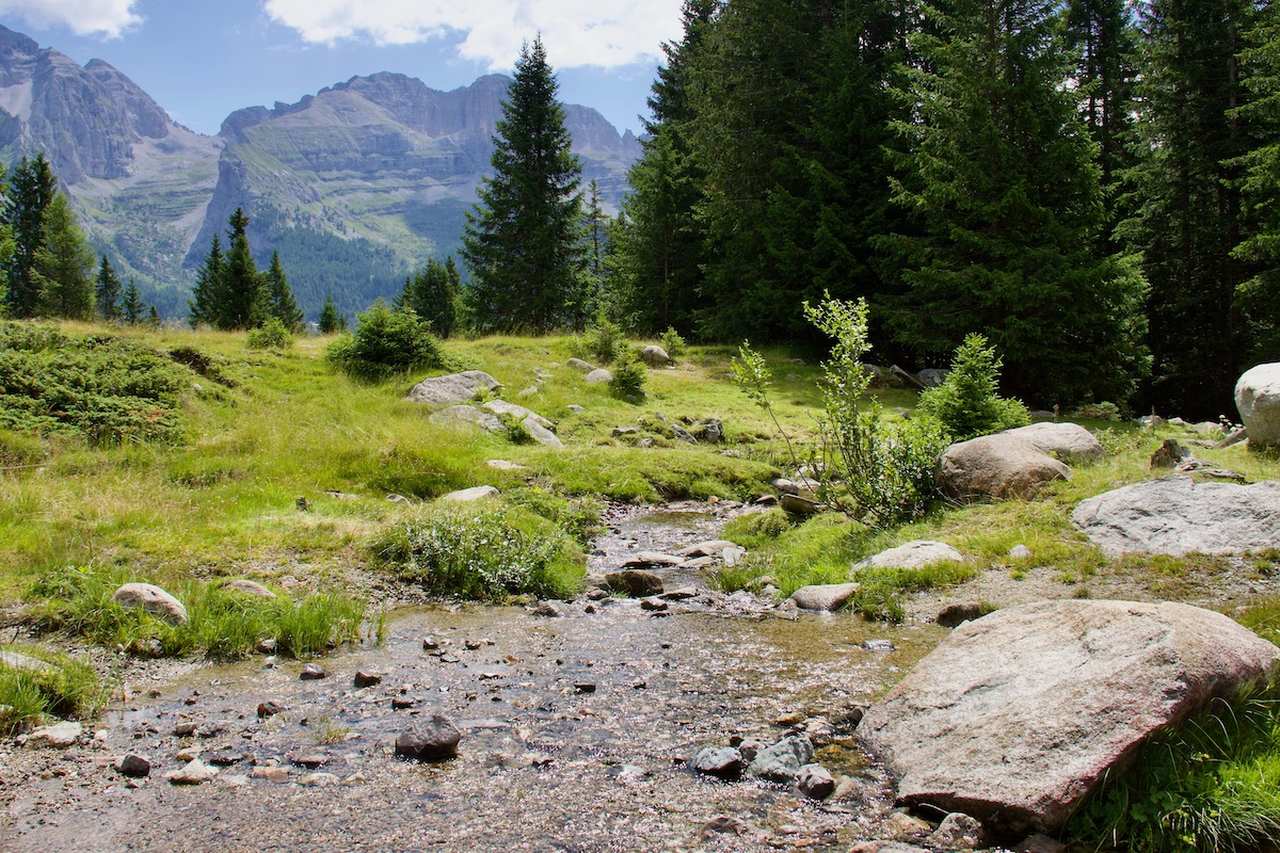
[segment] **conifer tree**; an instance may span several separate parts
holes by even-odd
[[[189,323],[193,329],[203,324],[220,329],[226,297],[224,270],[224,258],[221,248],[220,236],[215,233],[212,238],[210,249],[197,275],[197,279],[192,298],[189,302]]]
[[[96,283],[96,303],[99,316],[108,321],[114,321],[120,319],[120,301],[122,294],[122,286],[107,256],[102,255]]]
[[[125,290],[122,305],[122,315],[125,322],[130,325],[136,325],[142,320],[145,309],[135,281],[131,278]]]
[[[570,297],[569,306],[573,326],[577,331],[585,328],[587,318],[596,312],[601,305],[604,280],[603,260],[605,248],[605,234],[608,218],[602,209],[598,183],[593,179],[589,185],[583,212],[585,241],[585,264],[575,293]]]
[[[899,125],[911,144],[909,154],[899,157],[894,199],[911,214],[914,233],[900,234],[888,244],[901,255],[903,291],[891,307],[889,319],[900,340],[922,355],[940,360],[971,332],[984,333],[1006,356],[1005,384],[1023,398],[1046,404],[1127,397],[1144,363],[1140,346],[1142,281],[1119,259],[1095,256],[1104,214],[1094,148],[1077,110],[1074,94],[1061,86],[1067,72],[1053,0],[956,0],[926,9],[937,30],[917,33],[911,41],[922,57],[901,97],[918,106],[918,120]]]
[[[457,272],[455,267],[451,273],[448,264],[438,262],[430,258],[425,268],[407,281],[404,290],[397,301],[397,308],[409,308],[420,318],[430,323],[433,333],[441,337],[449,337],[455,329],[456,321]]]
[[[335,334],[345,329],[346,325],[345,318],[339,313],[330,293],[326,295],[326,299],[319,317],[318,324],[320,333],[326,335]]]
[[[299,308],[282,266],[278,252],[273,252],[271,264],[265,278],[265,292],[269,299],[269,313],[283,323],[289,331],[298,332],[303,328],[304,314]]]
[[[94,285],[93,278],[94,256],[77,222],[66,194],[56,193],[43,214],[43,238],[34,258],[34,265],[30,275],[40,294],[42,313],[65,318],[87,320],[94,316]]]
[[[20,318],[35,316],[42,308],[41,288],[35,277],[36,256],[44,244],[45,234],[44,219],[46,210],[57,194],[57,183],[49,164],[42,153],[31,159],[23,158],[15,170],[5,212],[5,221],[12,229],[14,246],[7,278],[7,299],[12,316]]]
[[[155,305],[151,305],[149,308],[147,324],[153,328],[158,328],[161,323],[158,311]]]
[[[237,208],[229,219],[229,243],[223,266],[222,286],[223,296],[218,312],[219,316],[218,327],[227,330],[247,329],[266,319],[268,301],[261,296],[263,281],[252,256],[246,232],[249,220],[242,209]]]
[[[547,331],[566,321],[566,304],[582,272],[580,162],[572,152],[563,108],[556,99],[558,86],[540,36],[522,48],[494,140],[493,175],[482,183],[476,208],[468,213],[462,254],[472,274],[466,296],[473,322],[482,329]]]

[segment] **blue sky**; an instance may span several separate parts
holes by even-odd
[[[439,90],[464,86],[485,73],[508,70],[521,38],[541,30],[559,75],[563,100],[597,108],[620,129],[637,129],[655,67],[659,42],[678,35],[678,0],[398,0],[221,0],[217,3],[182,0],[0,0],[0,22],[82,62],[97,57],[112,63],[145,89],[177,120],[200,132],[213,133],[231,111],[251,105],[289,102],[349,77],[385,70],[414,75]]]

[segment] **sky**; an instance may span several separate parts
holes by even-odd
[[[446,90],[466,85],[485,73],[509,72],[523,40],[541,32],[559,79],[562,101],[595,107],[620,129],[638,130],[662,41],[679,37],[679,0],[0,0],[0,22],[68,55],[82,64],[92,58],[105,59],[135,81],[178,121],[199,132],[215,133],[228,113],[247,106],[289,103],[353,76],[389,70],[418,77],[434,88]]]

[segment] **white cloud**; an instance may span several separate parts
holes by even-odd
[[[514,63],[522,42],[542,32],[551,62],[558,67],[594,66],[615,67],[657,55],[660,42],[679,37],[681,0],[264,0],[264,9],[272,19],[297,31],[308,42],[330,44],[342,39],[364,37],[380,44],[397,45],[416,43],[458,32],[465,37],[457,49],[462,57],[487,63],[491,69],[506,69]]]
[[[0,0],[0,13],[13,14],[36,26],[64,25],[77,35],[101,35],[112,38],[118,37],[128,28],[141,23],[142,18],[133,10],[140,0]]]

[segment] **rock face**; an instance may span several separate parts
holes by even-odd
[[[1235,401],[1245,426],[1251,447],[1260,448],[1280,446],[1280,363],[1270,363],[1254,367],[1241,376],[1235,388]]]
[[[1280,547],[1280,481],[1271,481],[1249,485],[1214,482],[1196,482],[1190,477],[1176,476],[1123,487],[1080,502],[1072,515],[1072,521],[1108,554],[1143,553],[1182,555],[1190,553],[1233,554]]]
[[[938,468],[938,483],[944,494],[955,500],[971,501],[989,498],[1000,500],[1031,497],[1046,483],[1070,478],[1070,469],[1063,463],[1046,454],[1029,441],[1005,433],[981,437],[952,445],[943,453]]]
[[[489,374],[478,370],[473,370],[444,376],[429,378],[417,384],[407,396],[408,401],[430,405],[449,405],[465,403],[472,400],[482,391],[491,392],[500,388],[501,384]]]
[[[858,590],[860,586],[854,582],[843,584],[817,585],[806,586],[796,590],[791,597],[801,609],[817,611],[836,611],[843,607]]]
[[[1100,460],[1105,454],[1103,447],[1088,429],[1072,423],[1040,422],[1007,431],[1003,434],[1024,439],[1041,451],[1062,461],[1072,464]]]
[[[941,542],[925,540],[918,540],[885,550],[854,565],[854,569],[871,568],[921,568],[944,562],[963,562],[964,558],[962,554],[951,546]]]
[[[170,594],[159,587],[144,583],[129,583],[118,588],[112,597],[115,602],[127,608],[140,608],[161,618],[176,624],[186,624],[189,620],[187,611],[183,604]]]
[[[643,348],[640,353],[641,360],[647,365],[651,367],[662,367],[671,364],[672,360],[668,354],[662,347],[655,345],[648,345]]]
[[[908,806],[924,805],[974,815],[1002,833],[1058,830],[1109,769],[1122,764],[1155,731],[1184,719],[1214,697],[1276,672],[1280,650],[1221,614],[1184,605],[1073,600],[1037,603],[1006,609],[960,626],[863,718],[857,733],[899,779],[898,796]]]

